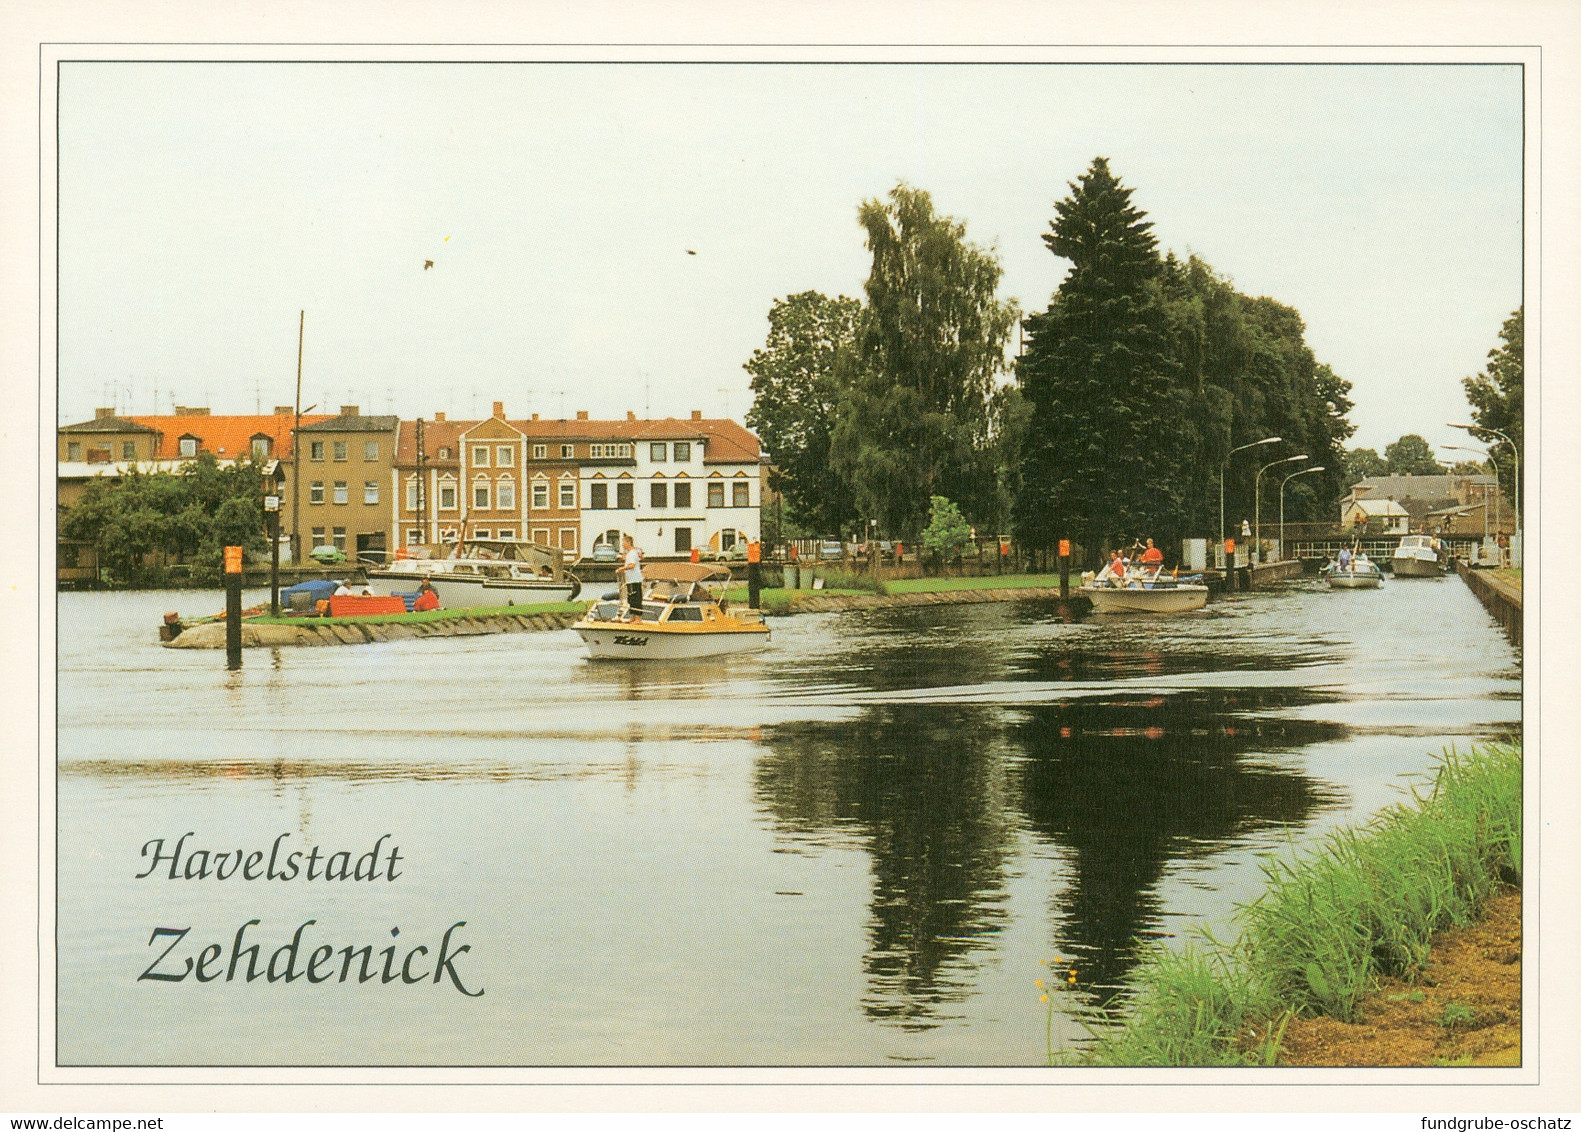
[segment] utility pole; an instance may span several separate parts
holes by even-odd
[[[300,565],[303,557],[300,533],[300,456],[299,443],[303,346],[303,337],[305,329],[305,309],[300,312],[299,323],[299,349],[292,440],[292,460],[293,474],[292,497],[292,557],[294,565]]]

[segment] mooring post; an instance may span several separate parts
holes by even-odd
[[[226,590],[226,644],[227,666],[229,670],[240,669],[242,662],[241,627],[241,593],[243,574],[243,549],[238,546],[226,546],[224,550],[224,574]]]
[[[758,610],[761,587],[761,544],[757,541],[750,541],[747,549],[748,571],[748,603],[750,608]]]
[[[1070,541],[1062,538],[1059,542],[1060,574],[1060,598],[1062,602],[1069,599],[1070,542]]]

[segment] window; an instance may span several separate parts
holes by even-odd
[[[409,480],[406,485],[406,510],[414,512],[418,510],[418,481],[414,478]]]
[[[72,461],[80,461],[82,457],[82,447],[80,442],[67,442],[67,460]]]
[[[688,554],[692,548],[692,529],[688,527],[675,527],[674,532],[674,548],[676,554]]]
[[[490,510],[490,486],[485,482],[474,484],[473,509],[478,510]]]
[[[491,528],[474,528],[473,537],[480,539],[488,539],[492,538]]]
[[[335,548],[344,552],[347,544],[346,528],[338,526],[333,528],[332,540]]]
[[[732,507],[750,507],[750,486],[748,482],[738,481],[733,484],[733,490]]]
[[[721,530],[719,538],[720,544],[721,551],[729,551],[736,545],[738,531],[730,528],[725,528]]]
[[[574,455],[574,445],[568,443],[560,445],[560,454],[562,459],[571,459]]]
[[[377,440],[369,440],[364,442],[364,460],[372,462],[379,460],[379,445]]]
[[[590,444],[589,449],[589,457],[593,459],[630,458],[632,454],[632,444],[611,444]]]
[[[634,485],[629,482],[621,482],[616,485],[617,495],[616,509],[634,509]]]
[[[549,486],[546,480],[535,480],[532,485],[531,492],[531,505],[533,509],[545,509],[549,507]]]
[[[674,486],[674,506],[678,509],[688,509],[692,506],[691,499],[691,484],[687,482],[676,482]]]
[[[377,481],[365,481],[364,486],[364,504],[377,504],[379,501],[379,486]]]
[[[673,455],[674,461],[681,462],[690,461],[690,442],[675,442]]]
[[[497,532],[497,538],[506,541],[513,541],[516,537],[515,527],[500,527]]]
[[[541,460],[547,458],[547,444],[534,444],[532,451],[533,460]]]
[[[482,445],[476,445],[472,450],[472,464],[476,467],[488,467],[490,463],[489,452],[489,447]]]
[[[338,504],[346,504],[348,501],[348,487],[346,481],[335,481],[333,489],[333,503]]]
[[[192,457],[196,456],[198,449],[198,442],[196,438],[188,437],[184,437],[179,440],[179,454],[183,457]]]
[[[450,451],[449,447],[440,447],[438,450],[438,459],[447,460],[450,458]]]
[[[332,448],[334,460],[342,462],[347,460],[347,442],[343,441],[335,441]]]
[[[410,528],[407,532],[407,537],[406,541],[408,546],[419,545],[422,543],[422,531],[418,528]]]
[[[655,508],[666,508],[668,504],[668,483],[652,483],[650,487],[650,507]]]
[[[496,487],[496,508],[502,510],[512,510],[516,507],[514,493],[514,482],[507,479],[498,483]]]
[[[560,548],[575,555],[577,551],[577,527],[561,527],[560,532]]]
[[[511,446],[499,446],[496,453],[496,466],[501,467],[509,467],[514,466],[514,448]]]
[[[550,544],[550,533],[548,528],[533,528],[531,532],[531,541],[538,544],[546,546]]]
[[[266,437],[254,437],[251,442],[251,458],[256,462],[267,460],[270,454],[270,440]],[[131,445],[123,445],[123,454],[125,449]]]
[[[607,484],[599,482],[591,485],[589,508],[597,510],[608,509],[608,501]]]
[[[310,486],[310,504],[323,504],[325,500],[324,491],[324,483],[321,481],[313,481]]]
[[[439,508],[445,510],[455,510],[457,506],[457,489],[455,483],[442,483],[439,488]]]
[[[122,446],[122,460],[132,460],[136,458],[136,446],[135,441],[123,441]]]
[[[321,441],[312,441],[310,444],[310,459],[313,461],[323,461],[325,454],[325,444]]]
[[[708,499],[707,506],[711,508],[724,507],[724,486],[722,482],[715,481],[708,484]]]
[[[564,509],[576,509],[576,482],[569,478],[561,479],[559,487],[559,508]]]
[[[667,445],[662,442],[650,443],[650,460],[653,462],[664,462],[667,457]]]
[[[313,549],[322,546],[327,545],[326,536],[326,528],[322,527],[314,527],[312,530],[312,539]]]

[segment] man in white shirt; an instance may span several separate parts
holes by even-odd
[[[622,574],[626,589],[627,604],[630,617],[635,620],[640,620],[643,606],[642,597],[642,552],[637,548],[631,535],[624,535],[622,541],[622,546],[624,553],[624,568]]]

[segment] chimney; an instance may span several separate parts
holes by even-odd
[[[699,410],[692,410],[691,415],[691,420],[696,421],[702,421],[702,412]]]
[[[290,405],[276,405],[273,411],[274,415],[294,415],[294,407]]]
[[[493,417],[503,420],[505,416],[504,405],[502,401],[493,401]]]
[[[100,407],[95,409],[94,414],[94,419],[97,420],[114,417],[115,411],[113,407]]]
[[[355,405],[341,405],[339,411],[341,416],[355,417],[359,416],[359,406]]]
[[[626,419],[630,422],[630,421],[634,421],[637,419],[634,411],[628,411]]]
[[[576,412],[576,419],[579,421],[585,421],[589,419],[588,411],[582,410]]]
[[[531,421],[537,421],[541,418],[538,413],[531,413]]]
[[[433,419],[437,422],[445,422],[446,418],[446,414],[443,412],[436,412]]]

